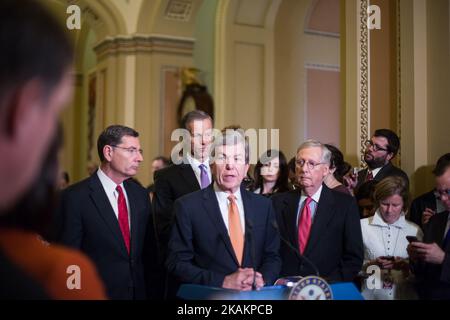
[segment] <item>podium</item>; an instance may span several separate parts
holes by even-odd
[[[264,287],[260,290],[256,291],[242,291],[206,286],[191,284],[182,284],[177,294],[178,297],[184,300],[287,300],[289,294],[290,288],[286,286],[270,286]],[[347,282],[345,283],[338,283],[330,285],[333,295],[333,300],[365,300],[352,282]]]

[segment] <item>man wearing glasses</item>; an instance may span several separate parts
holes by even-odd
[[[392,131],[388,129],[377,129],[371,139],[366,142],[366,149],[364,155],[364,160],[367,164],[367,168],[360,171],[356,174],[351,174],[344,177],[345,183],[348,189],[355,195],[360,186],[364,183],[371,180],[380,181],[384,178],[390,176],[400,176],[405,179],[409,186],[409,180],[407,174],[402,170],[394,166],[391,162],[398,152],[400,147],[400,141],[397,135]]]
[[[445,211],[438,214],[433,213],[426,219],[428,220],[424,228],[424,236],[423,243],[419,242],[412,242],[408,247],[408,252],[419,284],[418,291],[420,298],[425,299],[450,299],[450,223],[449,219],[450,203],[450,155],[449,153],[442,156],[438,161],[434,170],[436,176],[436,187],[435,191]],[[425,217],[426,212],[422,213]]]
[[[104,130],[100,135],[97,142],[98,152],[101,164],[98,170],[90,177],[66,189],[62,194],[60,211],[63,221],[61,240],[64,244],[80,249],[92,259],[106,287],[109,298],[114,299],[145,299],[146,295],[143,263],[144,241],[151,209],[148,194],[145,188],[130,180],[136,174],[140,164],[143,160],[142,151],[139,140],[139,134],[134,129],[119,125],[112,125]]]
[[[446,206],[446,202],[441,200],[448,196],[450,181],[450,157],[450,153],[447,153],[439,158],[433,171],[435,178],[435,188],[432,190],[418,197],[412,202],[409,214],[410,214],[410,220],[423,228],[428,222],[433,215],[448,211],[450,207],[450,205]]]
[[[352,196],[328,188],[323,182],[329,171],[331,153],[322,143],[312,140],[308,140],[299,147],[296,156],[296,166],[295,170],[300,189],[277,195],[272,198],[277,218],[278,226],[281,236],[292,244],[281,243],[280,254],[282,261],[281,276],[304,276],[317,274],[314,265],[322,277],[329,281],[339,282],[346,281],[352,281],[361,269],[363,262],[363,248],[359,214],[355,200]],[[306,262],[302,256],[308,258],[313,264]]]

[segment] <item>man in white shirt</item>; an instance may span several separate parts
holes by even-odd
[[[97,145],[101,164],[97,172],[88,178],[66,189],[62,195],[60,214],[63,218],[63,227],[61,239],[63,243],[79,249],[84,252],[93,260],[106,287],[108,295],[111,299],[146,299],[143,259],[148,220],[152,212],[147,190],[130,179],[136,174],[140,164],[143,160],[142,151],[138,138],[139,134],[134,129],[119,125],[114,125],[105,129],[99,137]]]
[[[272,226],[275,219],[274,213],[270,200],[264,197],[250,192],[240,185],[246,175],[249,165],[248,145],[241,133],[234,131],[217,138],[213,145],[214,161],[211,166],[214,179],[214,183],[209,187],[185,196],[177,200],[174,206],[175,220],[170,239],[167,263],[168,270],[182,282],[206,285],[241,290],[259,289],[266,284],[272,284],[279,275],[280,261],[278,253],[279,239],[276,231]]]

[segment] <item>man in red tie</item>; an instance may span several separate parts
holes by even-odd
[[[296,158],[296,176],[300,189],[277,195],[272,198],[281,235],[293,245],[290,247],[282,243],[280,250],[282,261],[281,276],[308,275],[315,274],[315,268],[309,264],[304,262],[303,256],[307,257],[318,270],[321,276],[331,281],[351,281],[361,269],[363,261],[363,253],[362,238],[358,210],[355,200],[349,195],[329,189],[323,182],[329,171],[331,153],[322,143],[309,139],[298,148]]]
[[[148,222],[151,211],[147,190],[131,179],[136,174],[143,157],[138,135],[134,129],[119,125],[114,125],[105,129],[99,137],[97,145],[101,164],[97,171],[90,177],[70,187],[63,192],[62,197],[60,215],[63,219],[62,242],[70,246],[78,248],[87,254],[94,262],[105,284],[110,299],[146,299],[143,259],[145,241]]]

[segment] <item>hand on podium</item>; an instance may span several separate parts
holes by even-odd
[[[253,268],[240,268],[232,274],[226,276],[222,285],[223,288],[232,289],[243,291],[248,291],[252,290],[252,284],[255,279],[255,283],[256,289],[261,289],[264,285],[264,281],[261,273],[258,272],[254,275],[255,272]]]

